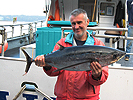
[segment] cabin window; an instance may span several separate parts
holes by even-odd
[[[100,5],[100,15],[110,16],[114,16],[114,11],[115,3],[113,3],[101,2]]]

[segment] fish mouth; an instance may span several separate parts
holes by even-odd
[[[126,54],[126,53],[122,54],[120,55],[122,56],[117,57],[114,61],[110,62],[111,64],[116,62],[123,58]]]
[[[126,55],[124,55],[122,56],[118,59],[118,61],[124,57]]]
[[[123,58],[126,54],[126,53],[119,58],[118,57],[118,61]]]

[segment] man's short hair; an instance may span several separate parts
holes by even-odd
[[[87,22],[88,17],[87,16],[87,12],[84,10],[80,8],[78,9],[73,10],[70,14],[69,19],[70,21],[71,16],[75,16],[75,17],[79,15],[80,14],[84,14],[84,17]]]

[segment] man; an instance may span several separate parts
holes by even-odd
[[[128,27],[128,35],[129,37],[133,37],[133,0],[129,0],[127,1],[127,5],[128,19],[129,24]],[[127,40],[126,53],[130,53],[131,52],[132,44],[132,40]],[[128,61],[130,57],[130,55],[126,55],[125,57],[125,61]]]
[[[73,71],[63,70],[56,72],[52,72],[58,68],[56,68],[45,64],[45,60],[44,56],[39,56],[35,58],[35,63],[38,67],[39,66],[43,67],[44,70],[47,75],[52,76],[58,76],[58,78],[55,87],[54,94],[58,97],[55,99],[60,100],[98,100],[99,98],[100,85],[104,83],[107,79],[108,75],[108,66],[102,67],[101,66],[98,62],[92,62],[90,66],[91,70],[92,71]],[[62,38],[57,42],[65,47],[67,47],[79,45],[104,45],[101,41],[91,36],[87,31],[87,27],[89,23],[89,19],[88,19],[86,11],[82,9],[76,9],[70,13],[70,21],[72,26],[73,32],[68,34],[66,38]],[[56,44],[53,51],[55,51],[59,49],[59,48]]]

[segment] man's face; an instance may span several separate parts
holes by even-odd
[[[89,24],[89,18],[86,22],[85,19],[84,14],[79,14],[79,15],[75,17],[72,15],[70,19],[71,25],[74,33],[77,38],[82,38],[82,36],[84,36],[86,32],[88,24]]]

